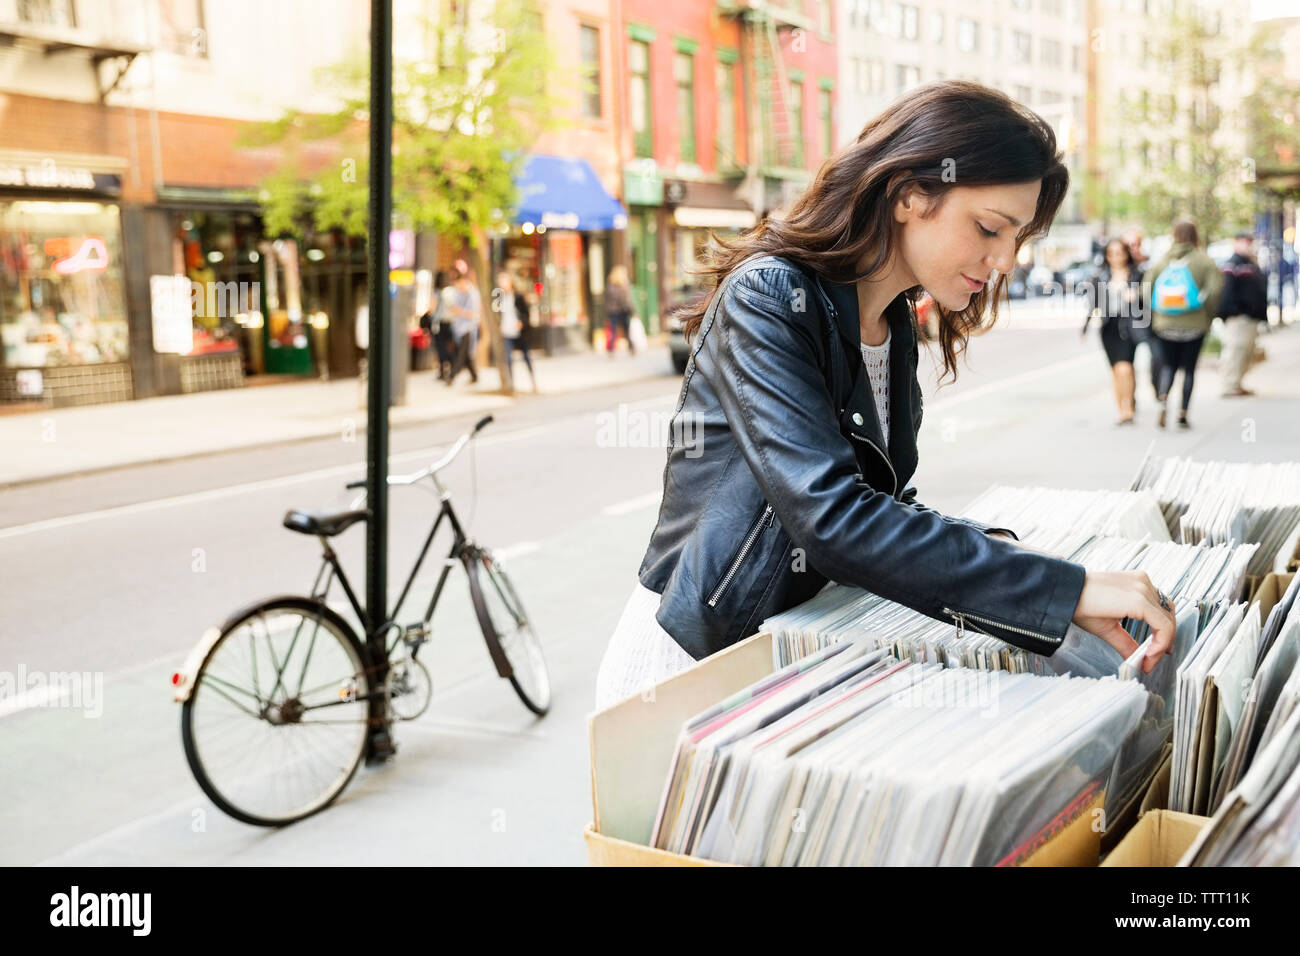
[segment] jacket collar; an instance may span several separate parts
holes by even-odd
[[[886,453],[894,472],[896,486],[892,491],[896,497],[914,472],[919,460],[913,428],[912,380],[915,374],[910,360],[915,346],[915,332],[910,304],[901,294],[886,307],[885,317],[890,330],[890,437]],[[843,424],[857,437],[868,440],[883,452],[885,447],[869,379],[862,360],[860,326],[856,287],[851,283],[837,283],[818,276],[817,283],[829,301],[832,321],[845,345],[853,374],[852,392],[843,416]],[[853,415],[861,416],[861,426]]]

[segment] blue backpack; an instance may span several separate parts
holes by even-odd
[[[1201,308],[1203,301],[1202,294],[1184,257],[1173,261],[1159,274],[1152,287],[1153,306],[1155,310],[1165,314],[1184,314]]]

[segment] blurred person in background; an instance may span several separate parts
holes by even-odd
[[[607,279],[606,294],[607,326],[607,352],[612,358],[616,345],[619,328],[627,339],[630,354],[635,354],[636,350],[630,332],[630,322],[633,312],[628,273],[624,266],[616,265],[611,270]]]
[[[1235,237],[1233,254],[1223,266],[1223,289],[1217,312],[1224,320],[1223,342],[1220,363],[1224,398],[1253,395],[1252,391],[1243,387],[1242,381],[1254,352],[1259,323],[1268,321],[1268,295],[1266,279],[1253,253],[1253,238],[1250,233],[1242,232]]]
[[[446,382],[450,388],[462,368],[467,368],[474,384],[478,383],[478,374],[475,365],[474,355],[482,317],[481,297],[470,272],[466,270],[457,272],[453,286],[447,292],[447,311],[451,318],[452,330],[455,341],[456,355]]]
[[[1176,373],[1181,370],[1184,379],[1178,426],[1185,429],[1190,427],[1187,416],[1194,383],[1195,367],[1214,314],[1222,286],[1222,275],[1212,259],[1200,248],[1198,231],[1195,222],[1184,219],[1175,223],[1172,232],[1173,245],[1145,274],[1142,285],[1143,301],[1148,304],[1153,336],[1150,345],[1160,364],[1160,376],[1157,388],[1157,400],[1160,405],[1157,426],[1166,427],[1168,398]]]
[[[529,351],[530,319],[529,303],[523,293],[516,291],[513,277],[508,270],[502,269],[497,275],[497,286],[493,293],[493,308],[500,314],[500,327],[503,340],[505,364],[513,381],[513,357],[515,351],[519,351],[527,368],[534,393],[538,392],[535,374]]]
[[[1136,383],[1134,365],[1137,342],[1133,319],[1144,314],[1141,305],[1142,274],[1133,258],[1130,247],[1121,239],[1114,239],[1106,244],[1104,252],[1105,261],[1091,282],[1089,308],[1080,337],[1085,338],[1093,315],[1100,315],[1102,345],[1111,367],[1115,398],[1119,411],[1118,425],[1132,424],[1134,420]]]

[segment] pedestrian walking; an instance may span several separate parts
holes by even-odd
[[[1266,279],[1253,253],[1253,238],[1249,232],[1241,232],[1234,238],[1234,253],[1223,267],[1223,289],[1217,312],[1225,320],[1220,365],[1224,398],[1253,395],[1252,391],[1243,387],[1242,382],[1254,352],[1259,324],[1268,322],[1268,296]]]
[[[627,269],[621,265],[617,265],[611,269],[607,280],[605,299],[607,315],[607,339],[606,346],[608,354],[613,357],[618,335],[620,329],[627,340],[630,354],[635,354],[636,348],[630,332],[630,323],[634,312]]]
[[[1096,314],[1101,318],[1101,342],[1112,371],[1112,382],[1119,415],[1116,424],[1125,425],[1134,423],[1136,382],[1134,363],[1138,337],[1134,327],[1134,318],[1144,315],[1141,305],[1141,273],[1128,245],[1120,239],[1112,239],[1104,248],[1104,262],[1091,282],[1089,293],[1090,301],[1081,336],[1086,337],[1090,322]]]
[[[1200,248],[1197,226],[1192,220],[1181,220],[1172,227],[1173,246],[1146,272],[1143,281],[1143,300],[1148,303],[1153,337],[1150,344],[1160,363],[1160,378],[1157,390],[1159,409],[1157,425],[1162,428],[1166,426],[1169,396],[1176,374],[1181,371],[1183,384],[1178,426],[1184,429],[1189,428],[1188,413],[1198,358],[1215,311],[1222,287],[1222,275],[1213,260]]]
[[[441,270],[435,275],[433,297],[428,310],[421,318],[421,327],[428,331],[433,341],[437,365],[436,374],[440,381],[447,381],[455,355],[454,337],[452,333],[450,316],[447,309],[448,301],[447,293],[452,283],[452,274],[446,270]]]
[[[504,344],[505,364],[513,382],[513,357],[516,350],[520,353],[527,368],[534,393],[539,392],[530,353],[531,328],[529,303],[523,293],[516,290],[513,275],[503,268],[497,275],[497,284],[493,294],[493,308],[499,312],[501,333]]]
[[[462,368],[468,369],[473,384],[479,381],[474,357],[482,316],[481,297],[470,272],[466,270],[457,272],[453,285],[449,291],[447,310],[451,318],[452,331],[455,343],[456,353],[446,384],[450,387]]]
[[[1019,647],[1050,656],[1061,644],[1072,621],[1126,657],[1138,648],[1121,623],[1125,616],[1149,622],[1155,635],[1143,667],[1148,673],[1173,643],[1174,608],[1141,571],[1090,572],[1077,563],[1017,544],[1014,532],[945,516],[918,503],[909,481],[918,466],[917,438],[922,411],[914,305],[923,288],[934,298],[945,374],[956,375],[959,355],[996,306],[1022,243],[1046,232],[1067,192],[1069,179],[1051,124],[997,90],[964,81],[942,81],[917,88],[890,104],[821,169],[785,217],[768,216],[757,228],[716,247],[703,272],[714,289],[678,312],[693,348],[692,371],[683,383],[669,435],[699,427],[706,445],[670,438],[658,517],[631,593],[603,658],[597,681],[597,707],[624,699],[753,633],[761,621],[811,598],[830,580],[860,587],[944,622],[974,627]]]

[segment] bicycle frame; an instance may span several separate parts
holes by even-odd
[[[334,550],[326,537],[320,537],[323,555],[322,563],[312,587],[311,597],[324,602],[335,575],[339,580],[352,608],[361,622],[366,635],[366,643],[380,632],[396,626],[396,620],[436,535],[444,520],[449,520],[454,537],[428,606],[421,620],[422,626],[428,628],[450,571],[472,544],[466,535],[451,504],[449,495],[434,476],[441,492],[439,513],[426,538],[388,620],[377,624],[359,601]],[[396,640],[386,645],[386,656],[390,654],[397,644]]]

